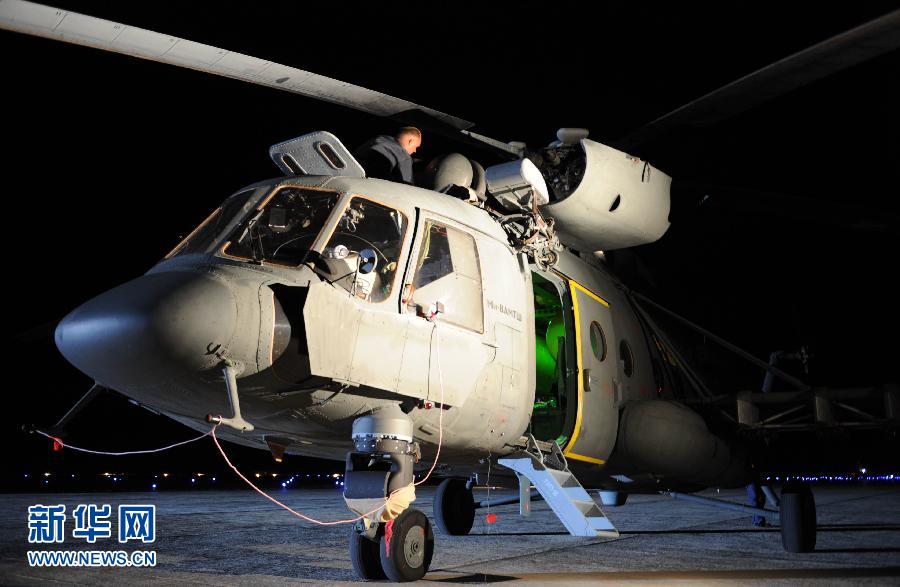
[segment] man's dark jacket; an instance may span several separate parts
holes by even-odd
[[[378,178],[411,184],[413,183],[412,164],[412,159],[410,155],[393,136],[381,135],[370,140],[361,146],[354,152],[354,156],[363,167],[368,177]]]

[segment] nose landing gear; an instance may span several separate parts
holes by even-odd
[[[427,518],[421,511],[407,507],[415,498],[413,479],[413,468],[419,454],[419,447],[412,439],[413,422],[396,406],[390,406],[355,420],[353,424],[353,438],[355,449],[347,454],[344,499],[352,510],[366,517],[355,524],[350,535],[350,556],[353,567],[358,576],[365,580],[387,579],[397,582],[413,581],[422,578],[429,568],[434,550],[434,535]]]

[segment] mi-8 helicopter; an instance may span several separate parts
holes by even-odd
[[[367,178],[337,138],[320,132],[274,147],[270,153],[286,177],[241,189],[147,275],[84,304],[60,325],[57,342],[67,358],[98,381],[193,428],[207,430],[206,415],[219,417],[221,437],[271,451],[344,459],[355,440],[348,466],[347,498],[377,500],[410,482],[413,460],[426,469],[441,444],[438,473],[448,478],[436,508],[442,525],[451,533],[466,533],[474,506],[467,480],[488,454],[503,458],[527,479],[541,469],[574,474],[583,485],[631,492],[745,483],[749,477],[747,463],[690,408],[670,400],[678,394],[679,385],[660,386],[661,379],[679,377],[674,351],[633,307],[633,297],[593,253],[657,240],[667,228],[669,177],[645,162],[592,141],[576,129],[566,129],[530,165],[521,148],[464,132],[463,139],[490,144],[512,161],[482,170],[470,160],[453,157],[436,166],[430,186],[416,188]],[[453,127],[461,121],[403,101],[282,66],[121,25],[8,0],[2,4],[5,26],[144,56],[206,70],[334,100],[384,115],[419,110]],[[364,578],[416,579],[428,569],[429,524],[410,509],[394,532],[413,546],[381,556],[379,523],[358,529],[351,540],[354,564]],[[601,516],[585,510],[586,531],[612,532]],[[788,539],[809,547],[809,515]],[[472,203],[439,192],[460,185]],[[800,492],[795,501],[807,512],[812,498]]]

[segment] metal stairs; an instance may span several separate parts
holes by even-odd
[[[520,490],[520,513],[525,516],[529,515],[530,501],[530,486],[533,484],[572,536],[593,537],[618,537],[619,533],[592,498],[569,470],[564,457],[558,445],[554,443],[548,456],[543,454],[532,440],[526,450],[519,451],[508,456],[498,459],[498,463],[515,471],[519,480]]]

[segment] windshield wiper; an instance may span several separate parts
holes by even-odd
[[[251,251],[251,259],[253,263],[262,264],[262,261],[265,257],[264,249],[262,239],[257,224],[260,216],[257,217],[250,219],[248,223],[247,234]],[[261,255],[257,256],[256,245],[254,238],[254,228],[256,228],[256,238],[259,240],[260,254]]]

